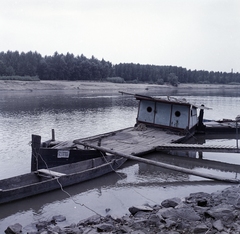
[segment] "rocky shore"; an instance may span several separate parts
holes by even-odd
[[[23,227],[18,223],[8,226],[5,231],[6,234],[18,234],[22,233],[35,234],[83,234],[106,233],[115,233],[119,234],[123,233],[140,234],[150,233],[165,234],[195,233],[198,234],[215,234],[240,233],[240,186],[236,185],[211,194],[202,192],[190,194],[187,198],[181,199],[176,197],[164,200],[161,204],[152,206],[146,204],[142,206],[129,208],[129,214],[122,217],[116,217],[108,215],[104,217],[99,215],[95,215],[86,219],[65,227],[61,227],[61,222],[65,221],[67,217],[60,215],[55,216],[50,220],[42,221],[31,225],[33,230],[25,232]]]

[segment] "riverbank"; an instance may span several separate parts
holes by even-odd
[[[240,186],[233,186],[227,188],[222,191],[218,191],[211,194],[202,192],[196,193],[192,193],[183,199],[176,197],[164,200],[160,203],[153,206],[147,205],[129,207],[128,214],[122,217],[118,217],[111,215],[101,216],[97,214],[79,222],[67,226],[61,225],[66,221],[67,217],[60,215],[53,216],[50,220],[41,221],[34,224],[30,224],[31,230],[28,229],[28,233],[36,234],[41,233],[60,233],[64,234],[69,233],[75,234],[84,233],[119,233],[117,234],[126,233],[138,234],[153,233],[164,234],[196,233],[200,234],[207,233],[240,233]],[[21,224],[17,223],[7,227],[5,233],[12,234],[25,233]],[[106,208],[106,213],[109,211]]]
[[[159,91],[168,89],[169,90],[185,90],[194,89],[198,90],[215,89],[240,89],[240,85],[233,85],[211,84],[181,84],[180,83],[178,87],[174,87],[170,85],[142,84],[117,83],[103,82],[79,81],[27,81],[5,80],[0,80],[0,91],[28,91],[47,90],[45,91],[52,90],[75,90],[83,92],[90,92],[88,91],[101,92],[103,91],[108,92],[115,92],[121,90],[127,92],[139,92],[148,90],[151,91]]]

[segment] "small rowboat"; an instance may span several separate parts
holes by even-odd
[[[1,204],[28,197],[43,193],[62,188],[82,182],[93,179],[114,171],[121,167],[126,160],[125,158],[112,155],[109,155],[101,157],[82,161],[65,165],[44,169],[40,169],[36,171],[18,176],[0,180],[0,204]]]

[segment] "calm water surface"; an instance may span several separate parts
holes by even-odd
[[[0,93],[0,179],[30,172],[31,144],[31,134],[40,134],[43,141],[51,138],[51,129],[55,129],[56,140],[72,140],[119,129],[134,126],[137,112],[137,102],[130,96],[111,95],[90,93],[83,95],[77,92],[62,92],[58,91],[48,92],[18,92]],[[128,162],[119,171],[91,181],[67,188],[66,190],[72,197],[61,191],[56,191],[4,205],[0,205],[0,234],[4,231],[8,225],[18,222],[25,226],[35,221],[49,219],[54,215],[61,214],[67,216],[67,221],[60,225],[64,226],[95,214],[91,209],[100,214],[106,215],[106,208],[110,208],[109,214],[122,215],[128,212],[128,208],[133,205],[141,205],[145,203],[156,204],[169,197],[183,197],[197,191],[213,192],[231,185],[218,183],[197,177],[167,170],[135,162]],[[205,111],[205,118],[211,119],[234,118],[240,113],[239,104],[240,96],[238,91],[219,90],[214,92],[198,93],[191,91],[172,94],[176,97],[185,98],[191,103],[211,107],[214,109]],[[193,161],[187,167],[197,170],[232,178],[239,177],[238,172],[214,168],[201,167]],[[203,158],[235,164],[240,164],[240,158],[238,154],[204,153]],[[228,137],[224,139],[204,139],[206,144],[215,144],[236,145],[236,140]],[[166,155],[158,152],[148,157],[162,162]],[[24,231],[31,230],[28,226]]]

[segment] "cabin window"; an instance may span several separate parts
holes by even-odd
[[[152,112],[152,107],[148,106],[150,107],[147,107],[147,110],[149,113]]]
[[[180,117],[181,113],[180,111],[176,111],[175,114],[176,117]]]

